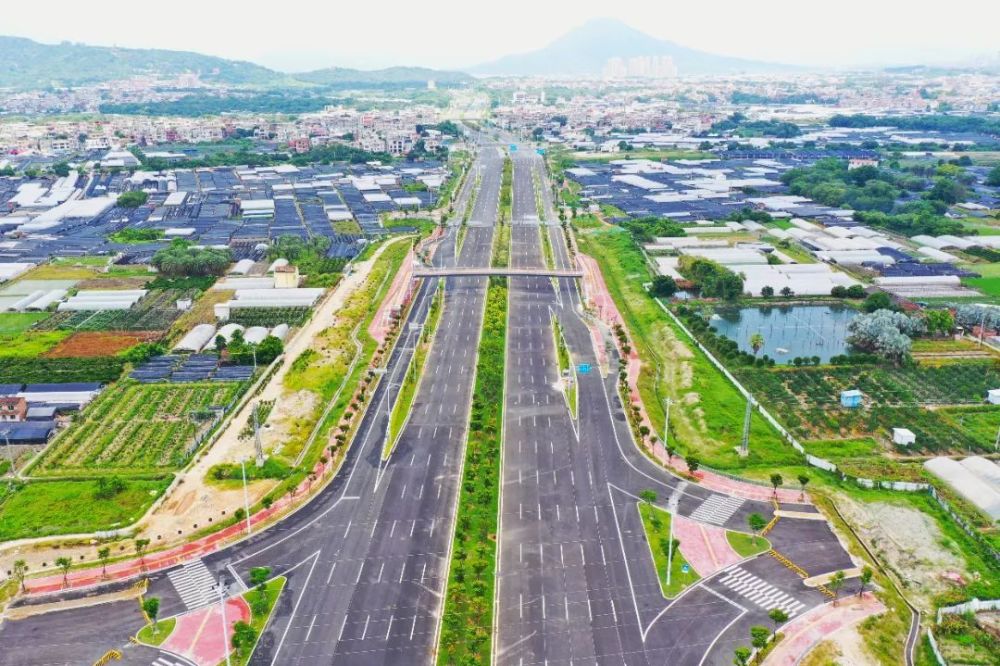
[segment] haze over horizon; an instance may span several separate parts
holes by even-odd
[[[1,34],[25,37],[47,43],[69,41],[95,45],[183,50],[254,62],[277,70],[293,72],[336,66],[369,69],[397,65],[463,69],[506,55],[538,49],[586,21],[598,18],[616,18],[655,37],[716,54],[796,65],[837,67],[953,63],[980,56],[995,56],[998,51],[993,28],[1000,20],[1000,3],[986,3],[981,0],[954,0],[947,14],[913,11],[913,4],[898,0],[877,3],[843,0],[833,12],[805,14],[793,0],[766,0],[756,5],[723,0],[709,16],[702,7],[650,3],[641,13],[594,0],[530,3],[525,0],[512,0],[501,9],[471,12],[468,4],[459,0],[429,0],[416,13],[409,4],[393,1],[379,5],[387,10],[374,17],[367,6],[352,5],[288,12],[285,21],[247,8],[247,3],[174,1],[171,11],[157,16],[157,31],[148,35],[138,20],[127,33],[105,18],[110,14],[134,14],[134,3],[109,0],[95,13],[92,6],[55,0],[42,22],[36,6],[20,4],[5,8]],[[257,14],[261,20],[235,20]]]

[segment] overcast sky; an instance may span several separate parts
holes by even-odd
[[[231,58],[250,60],[276,69],[295,71],[336,65],[369,68],[398,64],[459,68],[542,46],[569,29],[594,17],[613,16],[654,36],[715,53],[794,64],[839,66],[957,61],[973,56],[1000,53],[1000,0],[836,0],[828,3],[805,0],[717,0],[713,1],[645,0],[618,3],[605,0],[468,0],[284,2],[253,0],[176,0],[147,4],[122,0],[91,2],[48,0],[44,2],[2,2],[0,34],[23,36],[50,43],[66,40],[93,44],[190,50]]]

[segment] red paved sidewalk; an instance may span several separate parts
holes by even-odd
[[[390,316],[395,308],[401,308],[413,294],[413,282],[412,278],[415,255],[412,247],[404,259],[399,271],[395,276],[379,308],[369,326],[369,333],[380,346],[384,343],[391,328]]]
[[[730,546],[724,528],[700,523],[676,514],[672,517],[674,537],[680,541],[680,552],[695,571],[703,578],[744,559]]]
[[[861,597],[854,595],[840,599],[837,606],[830,602],[813,609],[790,622],[781,628],[784,638],[767,657],[764,662],[765,666],[794,666],[815,645],[839,630],[854,624],[870,616],[884,612],[886,608],[873,594],[867,592]]]
[[[599,318],[612,328],[617,322],[624,326],[624,322],[608,290],[596,261],[587,255],[578,254],[578,261],[584,273],[583,281],[585,297],[595,309]],[[703,487],[746,499],[769,501],[774,495],[772,488],[741,481],[705,470],[699,470],[694,476]],[[630,344],[632,350],[625,362],[630,401],[640,409],[640,419],[652,432],[656,432],[638,392],[638,380],[641,368],[641,362],[635,350],[635,344]],[[689,474],[686,464],[678,456],[668,461],[666,451],[661,442],[651,445],[647,442],[645,446],[661,464],[681,474]],[[810,502],[807,493],[803,498],[801,492],[791,489],[778,489],[777,500],[783,503],[799,503]]]
[[[70,572],[65,583],[61,574],[26,580],[25,585],[28,594],[34,595],[87,587],[110,581],[124,580],[154,571],[165,569],[214,552],[246,534],[246,520],[188,543],[146,556],[142,564],[137,557],[107,566],[107,576],[103,577],[100,566]],[[311,486],[320,484],[322,478],[333,470],[333,461],[322,464],[318,463],[313,469],[317,480],[311,483],[306,479],[297,488],[293,496],[283,495],[268,509],[263,509],[251,516],[251,526],[257,526],[306,497]],[[132,548],[131,542],[122,542],[128,550]]]
[[[166,650],[184,657],[201,666],[216,666],[225,660],[227,651],[231,651],[231,639],[234,625],[238,620],[249,623],[251,615],[250,607],[242,597],[233,597],[226,600],[225,618],[227,627],[225,638],[223,634],[223,625],[222,610],[218,603],[178,616],[174,630],[161,647]]]

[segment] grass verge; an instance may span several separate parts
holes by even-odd
[[[543,251],[543,256],[546,268],[551,269],[555,268],[555,262],[553,248],[549,237],[548,228],[546,225],[538,225],[539,233],[541,237],[541,244]]]
[[[432,299],[426,320],[407,372],[391,412],[388,436],[383,451],[383,459],[388,457],[395,445],[409,414],[425,369],[426,361],[429,354],[435,332],[442,315],[443,283],[442,281]]]
[[[493,278],[488,289],[470,418],[469,431],[442,625],[438,664],[490,664],[492,624],[499,492],[500,457],[506,339],[507,287],[505,281]]]
[[[674,540],[670,565],[670,582],[667,584],[668,550],[670,536],[671,514],[647,502],[639,502],[638,508],[651,552],[663,595],[668,599],[674,598],[685,589],[698,581],[700,577],[686,561],[679,550],[679,541]]]
[[[510,264],[511,238],[511,229],[510,224],[501,224],[496,226],[493,241],[491,261],[491,266],[498,268],[507,268]]]
[[[151,646],[159,646],[170,636],[174,629],[176,624],[176,618],[168,618],[158,622],[155,631],[153,624],[148,624],[140,630],[136,637],[139,642]]]
[[[287,581],[286,577],[278,577],[266,583],[263,594],[266,601],[266,606],[262,605],[259,612],[252,612],[250,625],[258,638],[249,649],[245,649],[243,653],[233,652],[231,661],[234,666],[243,666],[249,662],[258,643],[261,635],[266,627],[279,597]],[[262,593],[255,588],[242,595],[252,610],[257,602]]]
[[[732,531],[727,531],[726,536],[731,547],[742,557],[750,557],[765,552],[771,548],[770,542],[764,537],[756,537],[744,533]]]
[[[563,391],[566,402],[573,419],[577,419],[578,403],[578,391],[576,374],[574,370],[574,365],[563,334],[560,323],[556,317],[552,315],[551,323],[557,362],[558,376],[563,385]]]

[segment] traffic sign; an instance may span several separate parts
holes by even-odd
[[[577,366],[578,373],[582,374],[588,374],[591,368],[590,364],[582,363]]]
[[[510,151],[514,152],[518,149],[516,144],[510,144],[509,147]]]
[[[546,152],[544,148],[536,148],[536,152],[539,156],[540,155],[544,156]]]
[[[690,569],[689,565],[685,563],[685,564],[682,565],[681,569],[682,573],[686,574],[689,573]]]

